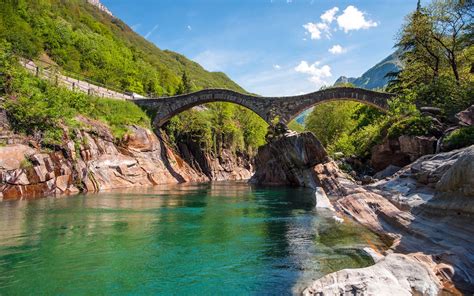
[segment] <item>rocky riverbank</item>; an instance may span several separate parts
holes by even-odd
[[[425,156],[405,167],[393,176],[367,186],[360,185],[347,174],[341,171],[336,163],[327,158],[324,151],[309,154],[305,152],[322,148],[319,142],[312,134],[293,134],[277,139],[261,149],[256,158],[256,172],[251,181],[261,184],[283,184],[309,187],[316,190],[316,198],[318,202],[327,200],[328,195],[338,215],[350,217],[377,233],[387,242],[389,249],[378,257],[375,265],[363,269],[343,270],[328,275],[312,283],[302,293],[306,295],[336,295],[350,293],[354,295],[431,295],[448,294],[459,295],[461,291],[470,293],[474,291],[473,257],[474,233],[472,229],[472,223],[474,188],[474,146],[449,152]],[[308,155],[320,155],[315,158]],[[282,157],[289,154],[293,157]]]
[[[186,153],[183,158],[160,137],[148,129],[135,126],[129,127],[130,132],[119,141],[115,140],[109,128],[100,122],[84,118],[78,118],[86,128],[82,128],[75,139],[67,139],[58,151],[44,151],[34,140],[16,135],[8,131],[8,123],[3,120],[2,131],[4,145],[0,147],[0,199],[13,199],[23,197],[29,198],[60,194],[72,194],[82,192],[94,192],[118,188],[149,186],[160,184],[191,182],[199,182],[223,179],[244,179],[250,177],[252,168],[248,162],[231,158],[228,154],[216,159],[206,154],[201,154],[207,165],[203,168],[197,166]]]

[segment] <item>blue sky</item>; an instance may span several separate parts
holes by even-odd
[[[331,84],[340,76],[359,76],[372,66],[393,52],[394,39],[402,24],[406,15],[416,7],[416,0],[331,1],[327,0],[142,0],[103,0],[102,2],[118,17],[127,23],[137,32],[162,49],[169,49],[180,53],[197,62],[209,71],[222,71],[247,90],[261,95],[274,96],[290,95],[310,92],[318,89],[325,84]]]

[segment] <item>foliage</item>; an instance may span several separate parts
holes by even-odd
[[[464,147],[471,146],[469,145],[474,145],[474,126],[470,126],[468,127],[464,127],[454,131],[447,136],[443,141],[443,145],[447,146],[450,149],[458,149]]]
[[[420,136],[428,134],[430,131],[432,122],[430,117],[422,116],[412,116],[400,120],[393,124],[388,130],[388,138],[397,138],[402,135],[415,136]]]
[[[199,65],[174,52],[161,50],[137,34],[123,22],[100,11],[83,0],[44,0],[40,1],[20,0],[7,0],[2,2],[0,13],[0,38],[11,43],[14,51],[21,56],[33,59],[44,57],[44,53],[63,69],[114,88],[151,96],[174,95],[182,84],[183,72],[186,73],[189,83],[184,91],[215,87],[227,88],[239,91],[244,91],[224,74],[207,72]]]
[[[8,0],[3,3],[0,12],[0,40],[6,40],[11,44],[11,48],[17,55],[43,62],[52,61],[70,76],[82,79],[86,78],[105,85],[110,88],[152,96],[162,96],[188,93],[205,88],[226,88],[241,92],[246,92],[223,73],[206,71],[198,64],[174,52],[160,49],[137,34],[120,20],[103,13],[93,6],[82,0],[44,0],[40,1],[18,0]],[[60,125],[73,126],[77,124],[74,119],[74,115],[81,114],[107,122],[117,137],[126,133],[126,123],[149,125],[149,121],[135,105],[116,101],[100,100],[53,87],[36,79],[22,75],[20,79],[16,79],[12,82],[21,84],[13,88],[20,93],[17,100],[8,105],[9,110],[14,116],[17,128],[23,132],[35,133],[34,129],[49,139],[48,142],[56,143],[63,137],[61,129],[54,128]],[[253,151],[265,141],[266,125],[259,117],[248,110],[226,103],[208,105],[204,112],[188,111],[171,120],[168,129],[172,140],[189,138],[199,142],[205,147],[218,151],[221,147],[228,146],[236,150]]]
[[[299,132],[303,132],[305,129],[305,127],[301,124],[296,121],[297,120],[293,120],[288,124],[288,128],[294,131]]]
[[[310,115],[306,118],[305,125],[306,129],[312,131],[325,147],[332,143],[342,134],[351,130],[355,123],[352,118],[355,108],[359,107],[359,103],[347,102],[329,102],[327,103],[315,106]]]
[[[257,148],[265,143],[265,137],[267,125],[260,117],[251,111],[243,107],[237,105],[226,103],[209,103],[198,109],[193,109],[182,113],[172,118],[165,128],[172,141],[176,143],[182,141],[187,143],[192,142],[198,143],[203,149],[218,154],[225,148],[235,151],[244,151],[251,154],[255,152]]]
[[[25,159],[23,159],[20,163],[20,167],[21,169],[25,169],[25,170],[33,167],[33,163],[28,159],[27,159],[25,155]]]
[[[382,132],[388,123],[387,118],[382,112],[372,107],[353,102],[345,102],[331,102],[315,106],[314,110],[307,118],[305,128],[314,133],[331,154],[338,152],[342,152],[345,156],[354,155],[365,156],[372,146],[377,143],[382,139]]]
[[[474,103],[473,77],[470,73],[474,56],[474,51],[472,39],[472,29],[473,5],[472,1],[435,0],[426,8],[418,7],[416,11],[409,15],[397,39],[397,46],[404,50],[403,60],[405,67],[389,87],[389,91],[395,92],[401,96],[410,98],[411,102],[419,106],[427,105],[441,108],[446,115],[450,116]]]
[[[2,92],[6,97],[3,107],[7,110],[14,129],[18,132],[41,138],[44,144],[49,145],[61,144],[65,137],[73,137],[72,131],[82,125],[76,116],[81,115],[104,122],[109,126],[116,137],[122,137],[127,131],[127,125],[138,125],[150,128],[150,120],[142,110],[131,102],[93,97],[81,93],[73,92],[67,89],[54,86],[47,82],[31,75],[14,61],[14,57],[8,54],[7,46],[0,46],[1,57],[0,55],[0,72],[3,73]]]

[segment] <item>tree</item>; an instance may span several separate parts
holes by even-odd
[[[419,83],[421,78],[425,82],[432,79],[436,79],[439,75],[439,71],[442,55],[439,48],[431,36],[431,33],[434,25],[427,11],[421,7],[420,3],[418,2],[417,10],[407,17],[407,21],[403,26],[400,34],[398,38],[397,46],[402,48],[404,52],[402,58],[407,62],[407,66],[416,65],[414,68],[407,72],[414,74],[411,78],[413,83]],[[427,75],[423,72],[427,69],[431,69],[431,75]],[[422,70],[422,74],[421,72],[416,70]]]
[[[189,79],[187,75],[186,71],[184,71],[181,78],[181,81],[176,92],[177,95],[186,94],[192,92],[193,89],[192,84]]]
[[[452,0],[435,0],[430,7],[431,15],[433,20],[433,24],[430,38],[436,41],[443,51],[446,58],[452,70],[455,79],[459,82],[460,79],[458,63],[462,50],[466,45],[463,35],[468,32],[468,29],[472,29],[473,15],[474,6],[472,1]]]

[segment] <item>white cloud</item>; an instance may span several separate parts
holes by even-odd
[[[145,38],[148,39],[151,35],[158,27],[158,25],[155,25],[152,29],[145,34]]]
[[[321,22],[316,23],[310,22],[303,25],[305,30],[305,34],[309,34],[312,40],[316,40],[321,39],[323,32],[328,39],[332,38],[331,37],[331,24],[336,20],[339,27],[341,29],[346,33],[347,33],[351,30],[367,29],[371,27],[375,27],[379,24],[371,20],[366,19],[365,13],[356,8],[355,6],[349,5],[342,13],[337,16],[339,9],[338,7],[334,7],[326,11],[320,15]],[[336,29],[332,29],[335,31]]]
[[[327,37],[329,37],[329,26],[325,23],[312,23],[310,22],[302,26],[308,31],[306,32],[310,34],[310,38],[313,40],[316,40],[321,38],[321,35],[323,32],[326,33]]]
[[[338,7],[333,7],[333,8],[328,10],[323,13],[320,17],[322,21],[330,24],[334,19],[335,21],[335,16],[339,9]]]
[[[316,62],[310,65],[309,63],[305,61],[301,61],[299,65],[294,68],[296,72],[310,75],[309,80],[315,84],[320,85],[325,84],[324,78],[327,78],[332,76],[330,66],[326,65],[324,65],[320,67],[318,67],[320,63]]]
[[[367,20],[365,17],[365,13],[359,10],[355,6],[350,5],[344,10],[342,14],[337,17],[337,22],[340,28],[346,33],[351,30],[367,29],[371,27],[375,27],[379,24],[371,20]]]
[[[280,70],[281,68],[281,66],[277,64],[273,65],[273,68],[276,70]]]
[[[335,45],[331,47],[328,51],[333,54],[338,55],[336,54],[341,54],[347,51],[346,50],[346,49],[339,45]]]
[[[328,39],[331,37],[330,31],[330,27],[329,26],[334,19],[335,21],[335,14],[338,12],[339,8],[337,7],[333,7],[335,8],[330,9],[323,13],[320,17],[322,21],[323,22],[314,23],[310,22],[302,26],[306,29],[306,34],[310,33],[310,37],[312,40],[316,40],[321,39],[321,37],[322,33],[326,33],[325,34]]]

